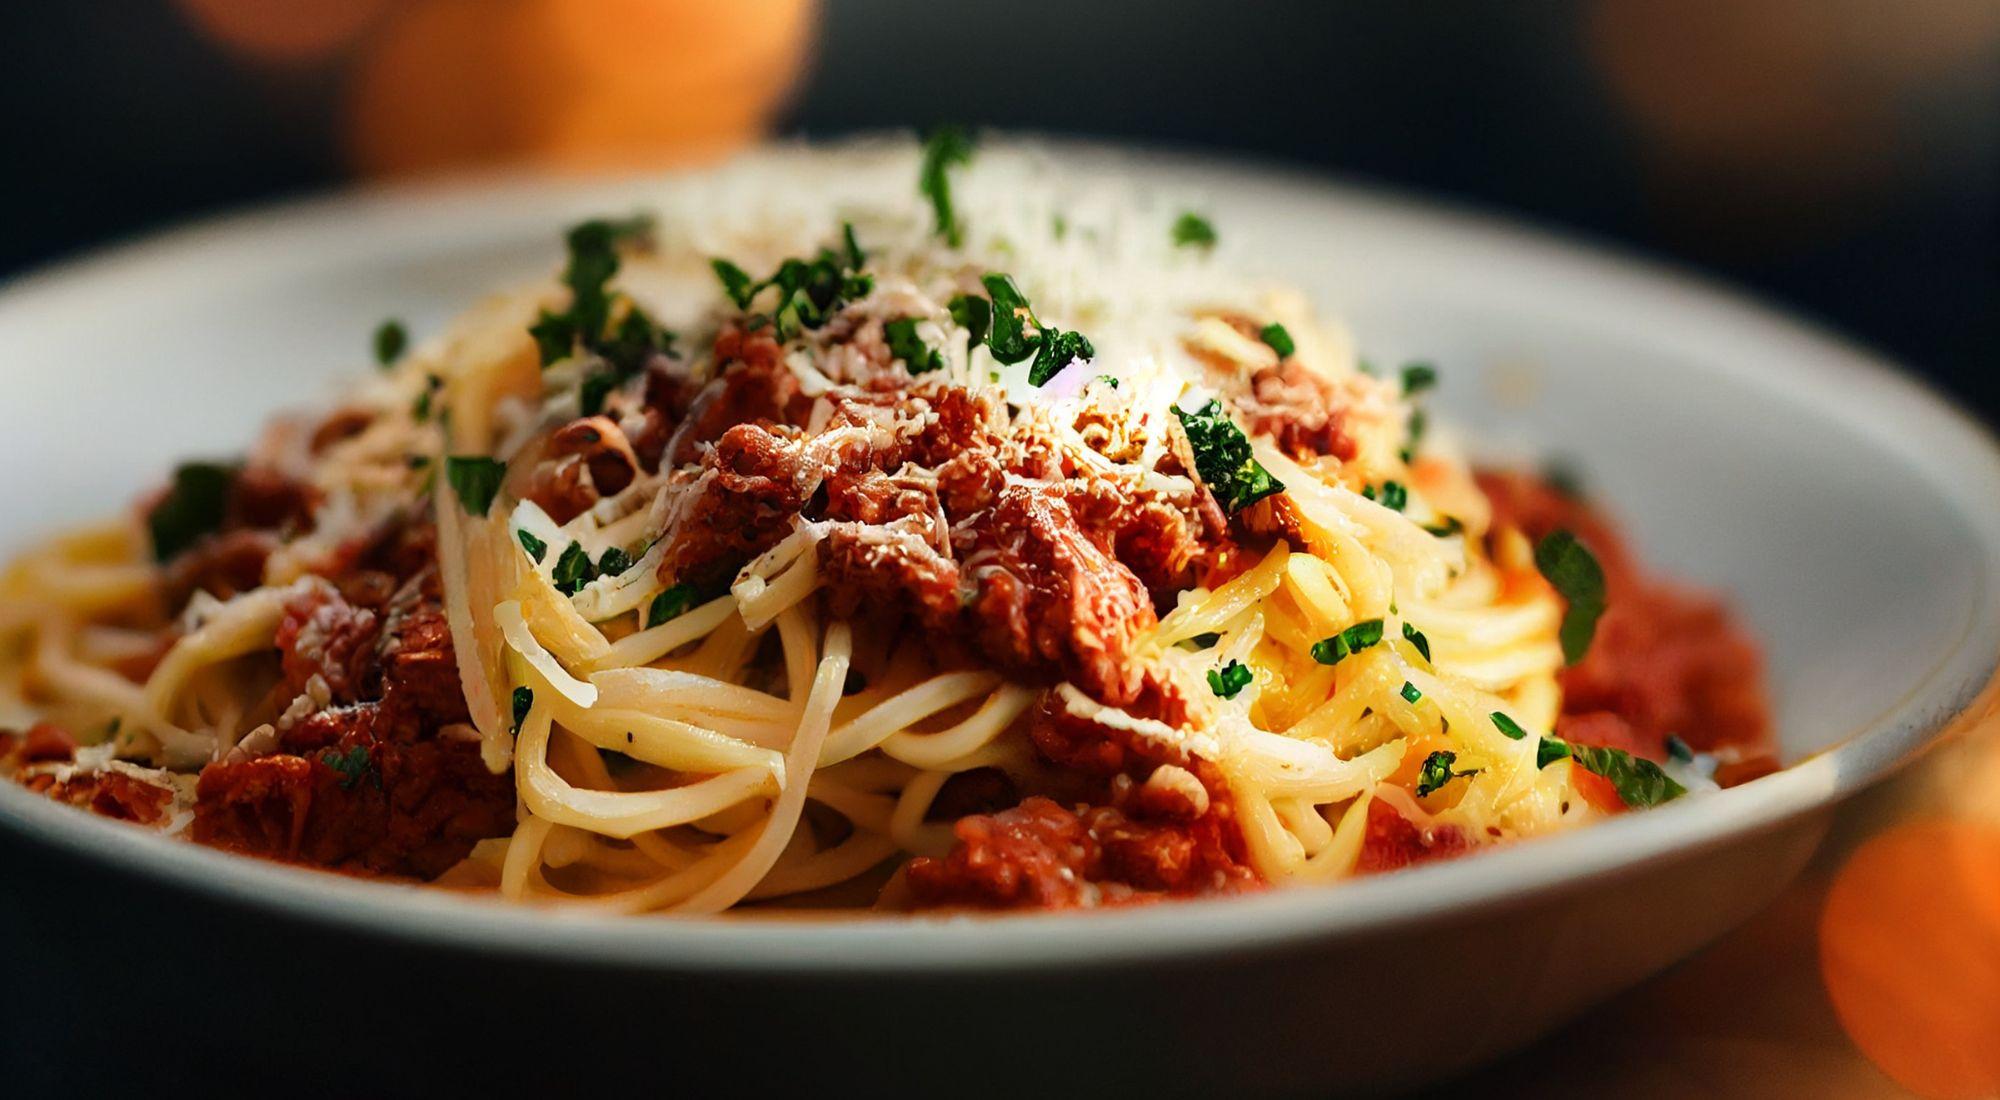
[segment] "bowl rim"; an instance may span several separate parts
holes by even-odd
[[[1985,559],[1978,592],[1968,594],[1966,627],[1918,686],[1841,743],[1744,786],[1461,860],[1321,888],[1303,887],[1103,913],[841,919],[642,918],[525,906],[483,897],[362,880],[235,855],[129,828],[0,783],[0,826],[18,837],[146,880],[309,923],[447,949],[680,973],[943,974],[1034,968],[1091,968],[1279,949],[1301,941],[1357,936],[1463,918],[1718,846],[1828,807],[1918,756],[1991,683],[2000,660],[2000,511],[1980,504],[2000,499],[2000,447],[1982,424],[1871,352],[1706,280],[1541,229],[1285,167],[1183,152],[1059,141],[1088,166],[1163,175],[1192,187],[1325,204],[1415,239],[1448,238],[1475,263],[1498,259],[1588,291],[1623,316],[1673,317],[1678,342],[1774,351],[1758,361],[1763,381],[1790,401],[1812,404],[1912,461],[1965,518]],[[562,210],[630,192],[639,177],[564,180],[520,175],[339,192],[284,202],[183,226],[27,273],[0,284],[0,324],[31,323],[39,310],[79,308],[107,292],[137,293],[187,265],[226,262],[255,271],[318,256],[376,256],[390,232],[412,256],[438,243],[474,241]],[[1713,369],[1738,371],[1724,355]]]

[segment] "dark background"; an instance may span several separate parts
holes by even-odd
[[[1403,0],[1399,3],[1017,0],[1002,4],[912,0],[832,0],[804,34],[810,56],[770,125],[812,135],[949,120],[1206,147],[1304,165],[1499,211],[1678,262],[1745,287],[1888,351],[1994,416],[2000,401],[1985,391],[2000,329],[2000,4],[1992,0]],[[311,21],[341,0],[69,0],[4,5],[0,26],[10,62],[0,77],[1,200],[13,214],[0,229],[0,272],[11,272],[163,224],[264,199],[378,178],[537,160],[533,142],[476,142],[435,164],[391,164],[354,153],[353,87],[386,44],[437,9],[476,3],[481,28],[507,23],[534,0],[354,0],[356,30],[317,54],[261,55],[215,28],[232,11]],[[692,73],[717,50],[674,29],[641,26],[632,10],[674,0],[565,0],[600,23],[607,43],[655,57],[661,73]],[[514,97],[457,81],[458,108],[529,112],[548,97],[547,36],[530,28],[499,47],[445,34],[463,49],[512,50]],[[643,139],[616,138],[621,165],[675,145],[666,122]],[[392,111],[422,117],[436,88],[404,86]],[[798,0],[741,0],[749,8],[793,7]],[[765,59],[780,83],[799,66]],[[449,85],[453,61],[425,66]],[[701,88],[667,92],[699,107]]]

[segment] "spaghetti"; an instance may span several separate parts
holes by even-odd
[[[1071,187],[1034,156],[988,152],[962,170],[902,147],[773,154],[670,193],[652,219],[576,226],[561,278],[483,303],[444,334],[395,357],[329,416],[279,422],[241,463],[188,466],[135,517],[49,541],[0,578],[0,720],[6,772],[56,798],[254,854],[626,912],[712,913],[773,900],[902,908],[1102,905],[1342,878],[1571,828],[1750,774],[1769,753],[1756,653],[1716,605],[1645,578],[1610,528],[1578,501],[1529,478],[1475,474],[1448,433],[1425,425],[1426,365],[1379,377],[1292,292],[1244,283],[1212,256],[1216,235],[1121,187]]]

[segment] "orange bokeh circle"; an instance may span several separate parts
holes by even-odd
[[[1822,913],[1819,953],[1827,991],[1846,1032],[1864,1054],[1906,1089],[1939,1100],[1973,1100],[2000,1095],[2000,828],[1975,822],[1933,820],[1900,824],[1863,845],[1838,873]]]
[[[521,163],[574,167],[646,165],[705,156],[755,138],[799,73],[809,41],[814,8],[808,0],[746,0],[723,4],[675,0],[419,0],[390,21],[360,62],[349,107],[350,144],[357,167],[374,175],[414,175],[455,168]]]

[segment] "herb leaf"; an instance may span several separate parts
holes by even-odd
[[[661,625],[686,612],[693,603],[696,593],[692,584],[679,583],[661,592],[654,598],[649,607],[646,622],[647,629]]]
[[[1693,762],[1694,754],[1692,749],[1684,739],[1677,735],[1670,734],[1665,739],[1664,744],[1666,752],[1670,759],[1683,763]]]
[[[866,296],[873,288],[873,279],[858,270],[865,257],[853,238],[852,225],[844,223],[842,251],[824,248],[814,260],[785,259],[771,277],[755,282],[741,267],[719,257],[710,263],[730,300],[740,309],[747,309],[763,290],[774,287],[781,291],[771,316],[778,338],[787,340],[803,329],[817,329],[845,303]],[[751,318],[750,326],[754,331],[760,318]]]
[[[1505,736],[1513,740],[1523,740],[1527,735],[1527,731],[1508,715],[1503,712],[1495,712],[1490,713],[1490,719],[1498,730]]]
[[[194,462],[176,467],[170,489],[146,517],[155,560],[162,563],[169,561],[203,537],[220,529],[226,517],[229,496],[239,468],[229,464]]]
[[[407,330],[400,320],[388,319],[380,323],[373,334],[372,345],[377,364],[386,368],[391,365],[403,354],[408,342]]]
[[[939,352],[925,343],[916,331],[917,318],[901,318],[884,324],[884,336],[892,356],[903,361],[909,374],[915,375],[943,369],[944,363]]]
[[[1426,636],[1419,630],[1406,621],[1402,625],[1401,629],[1404,637],[1427,662],[1432,660],[1430,647]]]
[[[1073,361],[1094,359],[1095,351],[1089,339],[1078,332],[1044,328],[1040,334],[1040,346],[1031,365],[1028,379],[1031,385],[1042,386],[1052,379]]]
[[[454,456],[446,456],[446,478],[468,514],[483,516],[487,514],[508,469],[504,463],[484,456]]]
[[[1456,754],[1448,749],[1430,753],[1423,762],[1420,770],[1418,784],[1415,790],[1417,796],[1424,797],[1434,793],[1454,779],[1478,774],[1479,768],[1453,772],[1452,767],[1456,760]]]
[[[1172,241],[1178,247],[1194,247],[1209,248],[1216,244],[1217,236],[1212,224],[1206,219],[1190,210],[1181,214],[1172,226]]]
[[[1404,365],[1401,372],[1402,389],[1405,396],[1414,395],[1435,387],[1437,380],[1437,372],[1432,364],[1425,362],[1418,362]]]
[[[1242,432],[1227,416],[1218,400],[1212,399],[1201,409],[1191,414],[1175,406],[1174,411],[1189,439],[1198,473],[1228,512],[1234,513],[1264,498],[1284,490],[1285,486],[1255,460],[1249,442]]]
[[[1253,676],[1251,670],[1240,662],[1232,659],[1218,669],[1207,670],[1206,678],[1212,691],[1216,696],[1226,699],[1232,699],[1252,682]]]
[[[925,138],[918,190],[930,201],[933,212],[933,234],[944,237],[948,245],[955,248],[962,244],[962,227],[954,210],[947,171],[951,167],[968,163],[973,150],[973,140],[962,127],[948,125],[936,128]]]
[[[1405,701],[1413,705],[1419,702],[1423,697],[1421,690],[1415,687],[1413,683],[1405,681],[1400,690],[1400,694]]]
[[[955,324],[966,329],[969,334],[968,349],[978,346],[986,340],[992,317],[991,303],[987,299],[974,295],[959,294],[950,300],[948,310]]]
[[[1030,330],[1039,330],[1040,326],[1027,300],[1009,274],[989,273],[981,279],[991,298],[991,326],[986,340],[996,360],[1009,365],[1019,363],[1034,353],[1036,339]]]
[[[1333,665],[1345,658],[1379,643],[1384,634],[1384,622],[1380,619],[1372,619],[1355,624],[1335,635],[1314,643],[1310,651],[1314,660],[1323,665]]]
[[[517,539],[533,561],[538,564],[544,560],[547,550],[547,546],[545,542],[524,529],[517,529]]]
[[[524,685],[514,688],[511,698],[512,718],[512,732],[518,734],[533,703],[534,696],[532,690]]]
[[[616,577],[626,572],[633,566],[633,561],[629,553],[620,547],[612,547],[605,550],[597,564],[597,576],[602,577]]]
[[[355,745],[344,754],[330,748],[323,751],[320,756],[320,762],[341,774],[340,786],[343,790],[350,789],[368,773],[370,766],[370,757],[364,745]]]
[[[1392,510],[1400,512],[1405,510],[1408,498],[1407,489],[1399,482],[1391,480],[1383,483],[1379,490],[1374,486],[1365,486],[1362,495],[1367,499],[1375,501]]]
[[[1558,738],[1544,737],[1538,745],[1537,768],[1543,768],[1563,758],[1572,759],[1579,766],[1610,781],[1626,805],[1633,808],[1646,808],[1686,795],[1686,789],[1670,777],[1655,763],[1615,748],[1573,744]]]
[[[1590,550],[1568,530],[1557,530],[1544,537],[1535,547],[1534,558],[1538,570],[1568,604],[1559,633],[1566,664],[1574,665],[1584,658],[1592,642],[1597,623],[1606,608],[1606,583],[1602,568]]]
[[[1285,327],[1278,323],[1272,323],[1261,330],[1260,334],[1261,340],[1275,351],[1281,360],[1292,356],[1296,350],[1295,342]]]
[[[596,577],[596,571],[587,554],[579,542],[572,541],[559,557],[551,573],[552,584],[564,594],[573,596]]]

